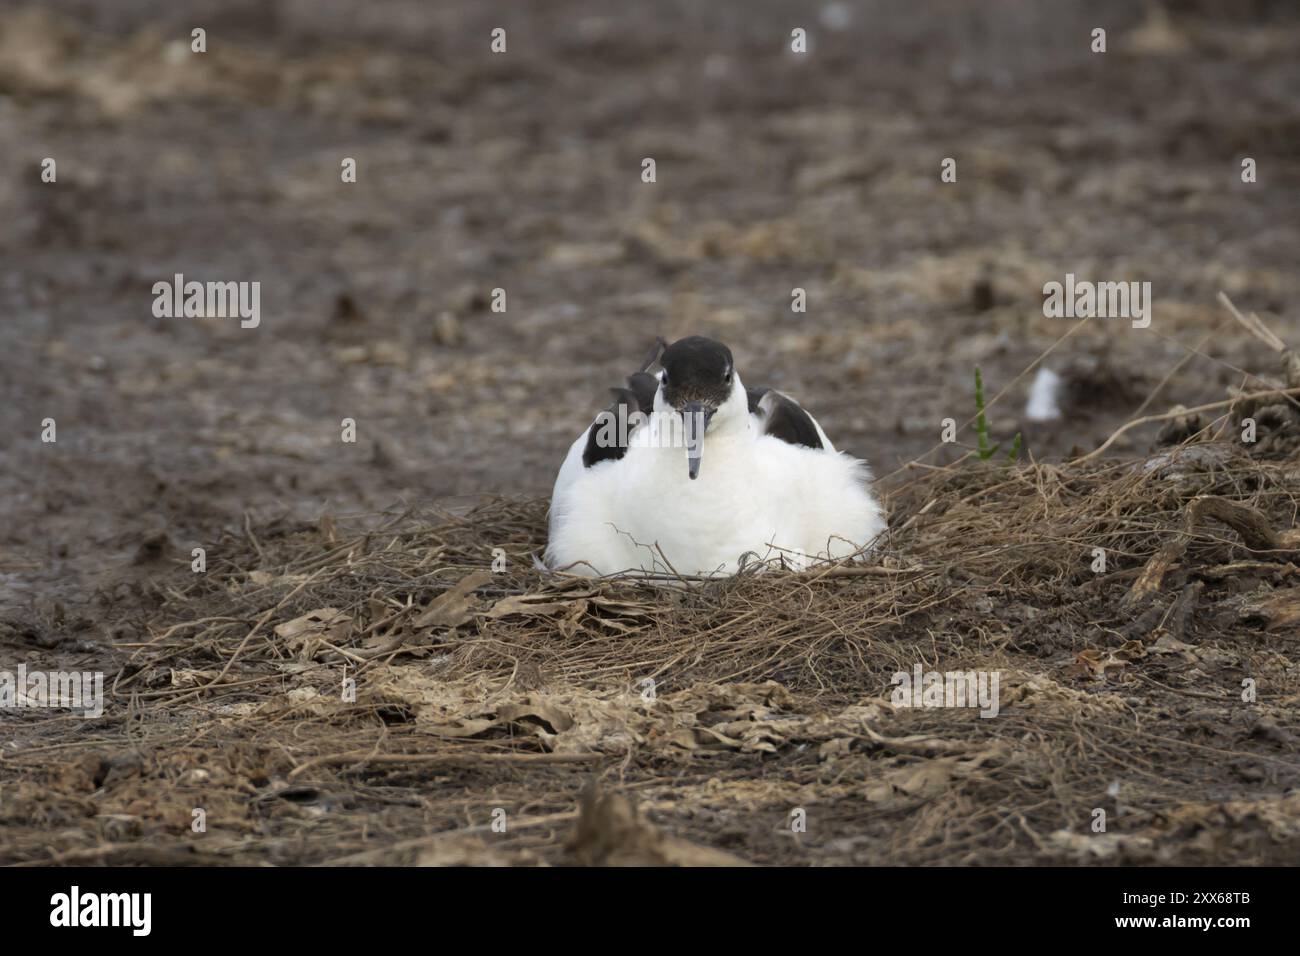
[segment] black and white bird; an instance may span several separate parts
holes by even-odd
[[[725,344],[694,335],[664,348],[657,375],[643,370],[628,378],[628,388],[616,389],[617,400],[572,445],[558,475],[551,502],[546,563],[550,568],[600,576],[636,570],[685,575],[723,575],[737,572],[745,555],[763,562],[783,555],[788,563],[850,556],[869,546],[887,528],[884,514],[870,487],[867,464],[836,450],[818,423],[794,400],[772,389],[745,388]]]

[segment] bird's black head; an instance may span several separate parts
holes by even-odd
[[[662,367],[663,397],[667,405],[682,415],[687,450],[689,478],[694,479],[699,475],[704,436],[710,422],[732,395],[735,376],[733,359],[730,351],[725,345],[701,336],[692,336],[680,340],[667,347],[660,359]]]
[[[660,360],[663,370],[664,398],[668,404],[680,412],[692,403],[715,410],[726,401],[731,392],[734,369],[732,354],[725,345],[701,336],[692,336],[678,340],[666,348]]]

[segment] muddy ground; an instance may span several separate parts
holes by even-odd
[[[327,563],[358,553],[345,515],[439,504],[461,515],[482,494],[521,500],[522,516],[477,531],[478,559],[452,518],[411,525],[410,552],[429,556],[429,578],[402,577],[400,593],[421,605],[506,547],[510,584],[478,591],[477,616],[440,627],[436,653],[401,653],[372,688],[438,679],[446,654],[460,682],[475,680],[456,641],[490,639],[493,600],[555,588],[527,568],[544,535],[536,499],[545,495],[566,447],[658,336],[701,332],[728,341],[745,378],[800,397],[839,445],[870,460],[903,523],[929,499],[913,484],[927,464],[950,465],[974,440],[936,450],[942,420],[973,415],[972,370],[982,369],[996,440],[1024,433],[1024,456],[1055,462],[1092,449],[1138,412],[1224,399],[1225,388],[1279,380],[1277,358],[1214,300],[1222,289],[1289,343],[1300,343],[1300,18],[1285,3],[196,3],[67,1],[0,7],[0,632],[3,666],[96,669],[119,681],[104,720],[3,713],[2,780],[22,798],[3,804],[5,862],[456,862],[423,841],[485,823],[498,805],[533,822],[503,851],[466,835],[465,860],[545,863],[609,858],[565,845],[580,788],[599,776],[608,791],[647,798],[641,811],[693,847],[757,862],[1285,862],[1297,854],[1294,633],[1276,617],[1220,608],[1255,587],[1286,589],[1289,563],[1219,594],[1224,568],[1259,555],[1225,552],[1204,560],[1205,620],[1192,616],[1178,642],[1213,634],[1226,658],[1159,689],[1108,688],[1129,702],[1111,737],[1011,777],[1033,780],[1039,800],[961,787],[996,760],[972,738],[958,751],[898,744],[933,715],[856,716],[826,737],[764,737],[773,747],[703,748],[677,740],[672,755],[587,741],[569,748],[544,738],[564,733],[544,716],[519,721],[482,708],[521,691],[516,668],[490,656],[479,685],[456,682],[459,718],[488,720],[471,738],[510,742],[542,760],[485,768],[469,753],[444,754],[446,722],[361,694],[362,714],[287,710],[260,724],[268,675],[286,660],[336,670],[346,658],[281,648],[270,635],[318,608],[297,593],[300,551],[311,539]],[[649,648],[639,659],[593,669],[567,642],[619,639],[588,604],[534,616],[533,642],[558,642],[530,686],[581,696],[622,693],[651,661],[693,728],[720,713],[840,715],[888,695],[888,673],[928,647],[924,660],[969,660],[1095,695],[1079,653],[1137,638],[1121,609],[1127,580],[1058,624],[1047,652],[950,619],[898,618],[862,635],[861,674],[817,683],[796,632],[740,678],[722,663],[692,671]],[[1102,805],[1125,731],[1158,711],[1160,741],[1210,737],[1189,770],[1180,754],[1144,751],[1138,840],[1081,848],[1052,832],[1086,832],[1086,808]],[[1153,283],[1154,320],[1147,330],[1122,320],[1075,322],[1043,317],[1042,286],[1073,274]],[[237,319],[155,318],[152,285],[173,276],[261,282],[261,326],[242,330]],[[1206,481],[1197,490],[1246,500],[1283,533],[1294,525],[1294,446],[1278,443],[1266,479]],[[1074,384],[1064,421],[1024,422],[1025,371],[1053,345],[1048,361]],[[195,843],[189,824],[198,760],[225,761],[211,778],[222,840]],[[1177,524],[1182,503],[1162,500],[1118,569],[1136,572]],[[233,619],[183,652],[159,653],[169,629],[208,608]],[[435,770],[310,761],[382,750],[456,758]],[[1246,714],[1225,696],[1244,674],[1272,673],[1266,705]],[[633,632],[672,644],[689,617],[631,614]],[[1159,425],[1133,429],[1106,452],[1113,462],[1144,460]],[[792,800],[833,808],[797,840],[785,823]],[[704,662],[734,626],[737,604],[697,637]],[[213,551],[213,578],[200,588],[189,577],[190,548]],[[1070,602],[1058,591],[1015,592],[1010,604],[1047,609]],[[885,786],[912,759],[947,761],[940,770]],[[993,570],[972,571],[981,596],[1003,602]],[[789,53],[790,29],[810,31],[810,53]],[[1089,51],[1091,29],[1108,29],[1108,52]],[[354,612],[384,583],[344,595]],[[366,649],[361,613],[344,649]],[[507,29],[507,53],[489,51],[491,29]],[[207,53],[190,52],[190,30],[207,29]],[[340,160],[357,159],[357,182],[340,182]],[[940,182],[940,161],[957,159],[957,183]],[[359,441],[340,442],[340,420],[355,419]],[[1259,181],[1240,182],[1243,157],[1255,158]],[[792,313],[791,289],[807,290],[808,312]],[[1032,712],[1014,717],[1020,736],[1036,734]],[[41,182],[41,160],[57,160],[57,183]],[[640,180],[643,157],[655,157],[657,182]],[[803,618],[808,634],[819,611],[813,590]],[[41,442],[42,420],[57,422],[57,443]],[[987,822],[954,836],[955,816]],[[506,312],[491,310],[492,289],[506,290]],[[454,561],[437,549],[456,527]],[[1091,711],[1053,716],[1086,727]]]

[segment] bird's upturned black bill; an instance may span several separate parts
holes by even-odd
[[[689,403],[682,410],[684,434],[688,460],[688,476],[692,481],[698,477],[700,469],[704,436],[708,423],[717,409],[698,403]]]

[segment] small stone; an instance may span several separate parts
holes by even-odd
[[[438,314],[434,321],[433,337],[437,344],[449,348],[458,346],[462,340],[462,333],[459,321],[451,311],[443,311]]]

